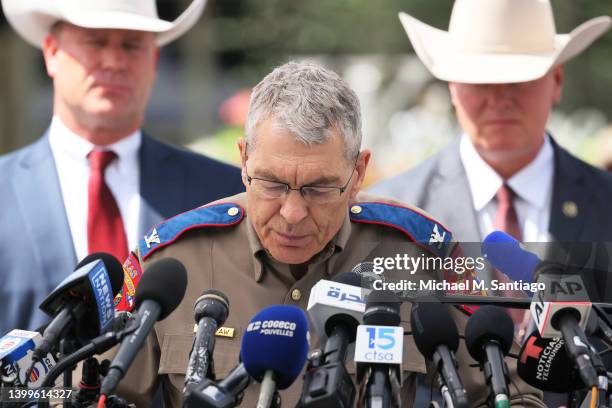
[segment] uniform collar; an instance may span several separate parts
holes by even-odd
[[[323,250],[314,256],[310,263],[311,264],[323,262],[335,254],[344,250],[350,237],[351,231],[351,224],[349,214],[347,210],[344,220],[339,231]],[[247,215],[246,220],[246,232],[249,245],[254,263],[254,279],[258,282],[262,279],[264,266],[263,263],[267,261],[270,256],[262,245],[252,224]],[[330,275],[332,273],[325,267],[326,274]]]

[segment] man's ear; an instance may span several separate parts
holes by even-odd
[[[554,83],[553,103],[556,104],[560,102],[562,97],[562,92],[564,76],[564,65],[556,65],[552,70],[552,75]]]
[[[351,188],[350,193],[351,199],[355,197],[360,190],[364,180],[367,168],[371,155],[370,150],[366,149],[361,151],[355,165],[355,173],[356,181]]]
[[[58,69],[57,64],[57,53],[59,49],[59,40],[54,34],[48,33],[43,41],[42,49],[46,70],[49,77],[53,78]]]
[[[247,140],[243,137],[242,137],[238,140],[237,145],[240,153],[241,167],[241,174],[244,186],[246,187],[248,183],[247,180],[246,168],[247,152],[248,147],[246,141]]]

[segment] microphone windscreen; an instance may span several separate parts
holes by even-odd
[[[369,325],[392,326],[399,326],[401,319],[400,310],[401,302],[394,292],[380,290],[378,291],[372,291],[369,295],[367,299],[363,320],[364,324]]]
[[[374,282],[381,280],[381,275],[375,272],[375,266],[373,262],[369,261],[365,261],[355,265],[352,269],[351,272],[359,276],[361,280],[360,286],[369,289],[373,289]]]
[[[421,302],[412,306],[411,317],[411,328],[414,341],[420,353],[429,360],[433,360],[433,354],[440,345],[446,345],[451,351],[456,351],[459,345],[459,336],[457,328],[446,306],[437,302]]]
[[[504,356],[507,355],[512,345],[514,333],[514,325],[512,320],[503,308],[488,305],[481,307],[474,312],[467,322],[465,330],[465,340],[466,346],[470,354],[476,361],[481,362],[485,361],[485,356],[483,348],[484,343],[488,341],[496,341],[499,345]]]
[[[170,314],[180,303],[184,296],[187,284],[187,273],[183,264],[175,258],[163,258],[151,264],[143,273],[136,290],[135,299],[137,309],[144,300],[153,300],[160,304],[161,308],[161,313],[158,320],[162,320]]]
[[[356,273],[350,272],[342,272],[332,277],[332,281],[345,284],[358,287],[362,287],[362,279],[360,275]]]
[[[585,387],[566,350],[565,344],[563,338],[551,338],[545,339],[541,338],[537,332],[534,332],[524,343],[520,352],[517,364],[517,372],[520,378],[528,384],[544,391],[564,393],[581,389]]]
[[[96,252],[88,255],[79,262],[74,271],[87,264],[99,260],[103,262],[111,283],[113,294],[114,297],[119,293],[122,287],[124,279],[124,275],[122,266],[118,260],[113,255],[102,252]]]
[[[306,315],[302,309],[293,306],[283,305],[273,305],[262,310],[253,317],[246,328],[242,341],[241,350],[241,359],[249,375],[261,383],[266,371],[271,369],[274,373],[278,389],[284,389],[290,386],[299,375],[305,363],[309,348],[308,335],[308,321]]]
[[[508,276],[511,280],[516,281],[533,282],[533,275],[536,268],[541,261],[538,256],[531,252],[524,250],[516,239],[502,231],[492,231],[483,241],[481,247],[481,251],[484,257],[497,269]]]
[[[223,292],[213,289],[207,289],[202,294],[195,302],[194,307],[194,315],[196,323],[200,321],[204,317],[209,317],[214,319],[218,325],[223,325],[227,318],[229,313],[229,300]]]

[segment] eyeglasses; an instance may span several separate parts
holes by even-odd
[[[269,180],[261,178],[249,176],[245,166],[247,180],[253,191],[269,199],[277,199],[283,197],[292,190],[299,191],[305,201],[317,204],[325,204],[334,201],[344,193],[348,186],[356,169],[355,165],[348,180],[342,187],[318,186],[311,186],[307,185],[296,188],[292,188],[289,184],[281,182]]]

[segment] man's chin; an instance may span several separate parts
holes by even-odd
[[[111,125],[120,126],[125,123],[130,123],[134,121],[135,116],[132,107],[124,104],[116,103],[99,103],[88,106],[86,110],[90,117],[96,117],[102,120],[105,125]]]

